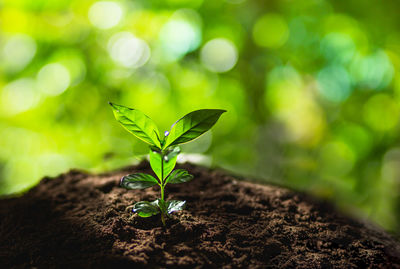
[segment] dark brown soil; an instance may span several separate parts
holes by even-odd
[[[125,208],[140,200],[153,200],[158,197],[158,189],[154,187],[146,190],[125,190],[118,186],[120,177],[130,172],[143,171],[150,172],[147,162],[123,171],[100,175],[91,175],[77,171],[72,171],[54,179],[44,178],[39,185],[21,197],[0,200],[0,268],[7,268],[142,268],[166,267],[171,268],[324,268],[400,268],[400,244],[383,232],[342,215],[325,203],[318,202],[302,194],[278,187],[261,185],[240,181],[225,173],[190,165],[183,165],[196,177],[191,183],[172,185],[167,189],[167,198],[187,200],[187,210],[175,214],[164,229],[158,216],[145,219],[134,216]]]

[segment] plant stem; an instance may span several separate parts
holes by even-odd
[[[165,225],[166,227],[165,219],[163,211],[161,214],[161,219],[164,227]]]
[[[164,201],[164,187],[165,186],[161,185],[161,200]]]
[[[161,180],[161,200],[164,201],[164,177],[163,173],[164,159],[164,155],[162,150],[161,153],[161,177],[160,182]]]
[[[161,153],[161,180],[160,178],[161,184],[160,186],[161,190],[161,201],[163,205],[165,204],[164,199],[164,175],[163,171],[164,161],[164,154],[162,150]],[[164,227],[166,225],[165,222],[164,214],[164,210],[162,208],[161,213],[161,219]]]

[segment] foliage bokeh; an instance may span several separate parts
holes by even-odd
[[[369,218],[392,231],[399,230],[400,150],[399,140],[400,92],[400,38],[398,14],[399,4],[394,1],[332,1],[316,0],[294,1],[219,0],[115,1],[52,1],[4,0],[0,6],[0,173],[0,194],[18,193],[34,185],[44,176],[54,176],[71,168],[105,171],[130,164],[146,153],[146,147],[120,127],[114,120],[107,100],[139,109],[155,120],[166,131],[174,119],[198,108],[221,108],[229,111],[212,131],[184,149],[189,152],[184,159],[221,167],[240,173],[306,191],[330,199],[343,208]]]

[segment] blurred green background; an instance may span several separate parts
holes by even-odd
[[[295,1],[219,0],[198,0],[84,1],[2,0],[0,7],[0,195],[16,193],[33,186],[44,176],[54,176],[71,168],[79,168],[96,172],[110,170],[136,162],[147,150],[146,145],[125,131],[114,119],[107,100],[139,109],[156,121],[161,130],[167,130],[175,120],[194,109],[219,108],[228,110],[211,132],[185,147],[182,159],[222,167],[241,174],[263,179],[330,199],[339,206],[359,216],[371,219],[393,232],[400,229],[400,124],[400,26],[398,1],[358,0],[336,1],[312,0]]]

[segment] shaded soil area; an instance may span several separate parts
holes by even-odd
[[[159,194],[158,188],[154,187],[144,190],[125,190],[118,186],[121,177],[132,172],[151,172],[147,162],[117,172],[99,175],[94,175],[73,171],[53,179],[46,178],[37,186],[21,197],[0,200],[0,268],[7,268],[164,268],[294,268],[400,268],[400,244],[388,235],[374,227],[351,219],[337,212],[329,205],[315,200],[305,195],[275,186],[260,185],[242,181],[222,171],[208,169],[188,164],[180,165],[194,175],[195,179],[189,183],[167,186],[167,199],[187,200],[187,209],[177,213],[167,221],[167,226],[163,229],[159,216],[144,219],[133,215],[126,207],[140,200],[155,200]]]

